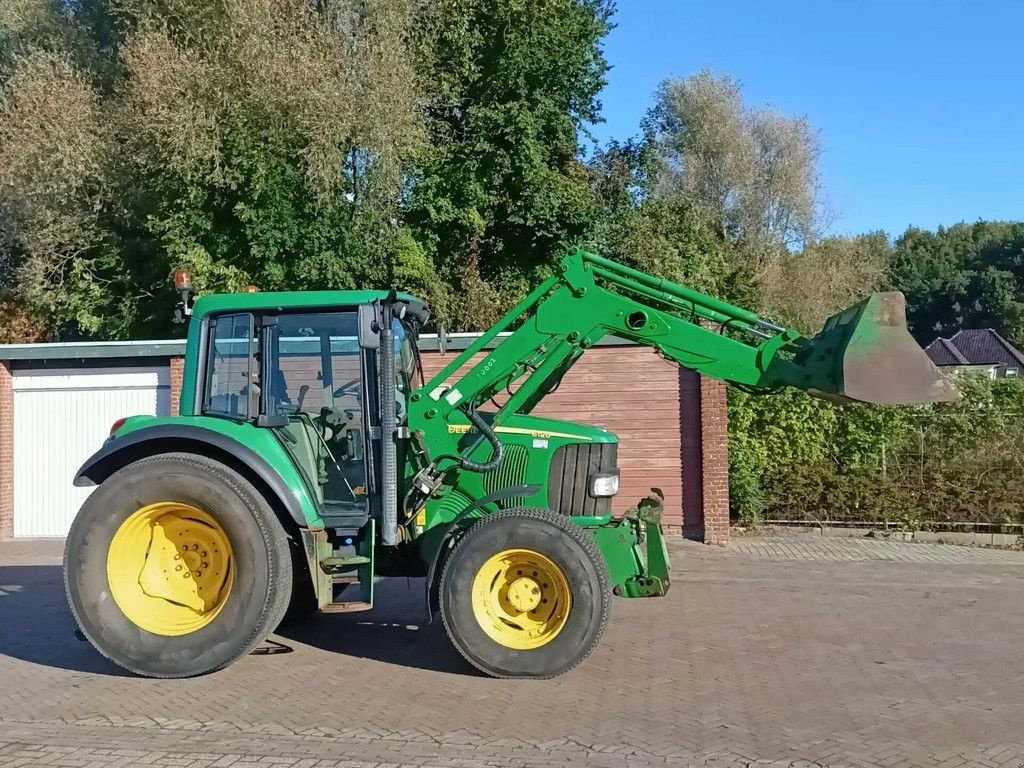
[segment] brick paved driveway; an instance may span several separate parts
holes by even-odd
[[[383,585],[375,613],[319,617],[283,634],[294,653],[249,657],[219,674],[187,681],[151,681],[122,676],[75,637],[62,595],[59,542],[0,543],[0,766],[51,765],[96,768],[140,764],[183,766],[373,766],[383,764],[446,766],[706,765],[727,768],[752,765],[905,766],[1024,766],[1024,665],[1020,661],[1024,627],[1024,554],[915,544],[869,544],[808,538],[797,543],[742,540],[731,551],[676,542],[674,591],[663,601],[619,601],[606,642],[587,664],[555,682],[495,681],[476,676],[448,646],[440,626],[423,626],[419,610],[420,583],[396,580]]]

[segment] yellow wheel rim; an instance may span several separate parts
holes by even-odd
[[[119,528],[111,540],[107,558],[107,574],[112,596],[124,615],[139,628],[162,636],[180,636],[197,631],[213,621],[227,602],[233,580],[233,554],[229,540],[223,529],[211,515],[192,506],[175,502],[162,502],[143,507],[131,515]]]
[[[536,649],[552,641],[563,629],[571,611],[571,594],[567,578],[561,568],[545,556],[532,550],[510,549],[494,555],[478,571],[473,581],[472,606],[476,620],[489,637],[507,648],[518,650]]]

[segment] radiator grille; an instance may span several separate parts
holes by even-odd
[[[598,443],[594,444],[571,444],[557,449],[552,460],[549,476],[549,508],[564,515],[601,516],[611,513],[611,497],[593,499],[588,492],[588,478],[600,471],[614,471],[617,467],[617,443]]]
[[[484,475],[483,480],[484,490],[488,493],[494,492],[517,485],[522,485],[525,481],[527,471],[528,451],[523,445],[505,445],[503,460],[497,469]],[[497,503],[500,508],[505,509],[523,506],[524,499],[519,496],[499,500]]]

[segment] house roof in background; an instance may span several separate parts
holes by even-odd
[[[938,365],[966,365],[970,363],[965,356],[959,352],[949,339],[937,338],[925,350],[932,362]]]
[[[950,338],[937,338],[925,348],[927,355],[937,366],[962,365],[1001,365],[1015,367],[1024,367],[1024,355],[993,329],[966,329],[959,331]]]

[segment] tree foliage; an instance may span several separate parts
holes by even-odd
[[[4,285],[20,284],[26,303],[43,311],[59,309],[62,299],[50,291],[102,240],[99,220],[104,197],[113,136],[103,116],[101,103],[86,77],[63,55],[38,48],[26,52],[12,69],[0,93],[0,273]]]
[[[199,291],[238,289],[252,281],[267,289],[370,286],[390,283],[400,262],[402,277],[413,283],[422,271],[400,235],[398,217],[408,164],[424,140],[420,78],[410,57],[418,16],[412,0],[332,0],[314,5],[298,0],[270,3],[251,0],[152,3],[126,0],[106,9],[89,2],[68,6],[36,1],[34,8],[54,23],[27,22],[28,11],[5,15],[7,67],[0,99],[0,240],[5,266],[27,307],[46,316],[59,333],[113,337],[167,332],[171,298],[166,279],[177,266],[191,268]],[[61,38],[48,28],[73,29]],[[83,39],[93,45],[87,56],[81,51]],[[104,9],[111,24],[98,23]]]
[[[768,316],[808,334],[816,333],[830,316],[850,306],[884,285],[891,255],[888,240],[884,233],[878,232],[855,237],[836,237],[826,238],[809,245],[800,252],[783,254],[764,266],[759,283],[760,309]]]
[[[855,285],[870,271],[869,283],[877,282],[877,257],[836,239],[818,245],[814,239],[818,223],[817,186],[817,139],[806,121],[745,103],[737,81],[705,71],[688,78],[665,80],[659,88],[655,105],[647,113],[642,137],[612,143],[593,154],[588,165],[600,210],[589,240],[597,250],[635,267],[751,308],[773,310],[778,318],[800,321],[817,317],[825,307],[834,312],[836,300],[864,285]],[[835,273],[837,288],[824,298],[815,294],[809,274],[818,266]]]
[[[693,202],[724,236],[740,244],[745,254],[760,262],[812,241],[818,230],[818,138],[805,119],[787,116],[769,108],[754,108],[744,103],[739,83],[731,78],[704,71],[688,78],[666,80],[659,88],[656,104],[647,117],[647,128],[663,166],[654,193],[660,196],[682,197]]]
[[[888,283],[907,295],[909,326],[920,343],[927,344],[939,335],[948,337],[961,328],[993,328],[1018,345],[1024,345],[1024,222],[978,222],[973,224],[962,223],[933,232],[910,228],[896,241],[888,271]]]
[[[450,318],[459,328],[476,329],[490,325],[569,249],[585,240],[593,223],[595,203],[586,171],[579,158],[579,135],[584,126],[597,120],[600,106],[597,97],[608,69],[599,44],[609,28],[612,5],[608,0],[497,0],[485,4],[472,0],[439,1],[430,17],[432,34],[425,64],[432,97],[427,122],[431,140],[421,158],[406,220],[453,290]]]
[[[263,289],[397,286],[426,296],[439,315],[467,329],[488,324],[566,250],[586,239],[597,206],[579,151],[579,132],[597,118],[606,65],[600,47],[612,9],[610,0],[505,0],[483,4],[473,0],[282,0],[270,4],[261,0],[11,0],[0,10],[0,266],[15,289],[7,297],[62,336],[123,337],[166,333],[172,295],[165,283],[175,267],[191,268],[198,291],[235,290],[253,281]]]

